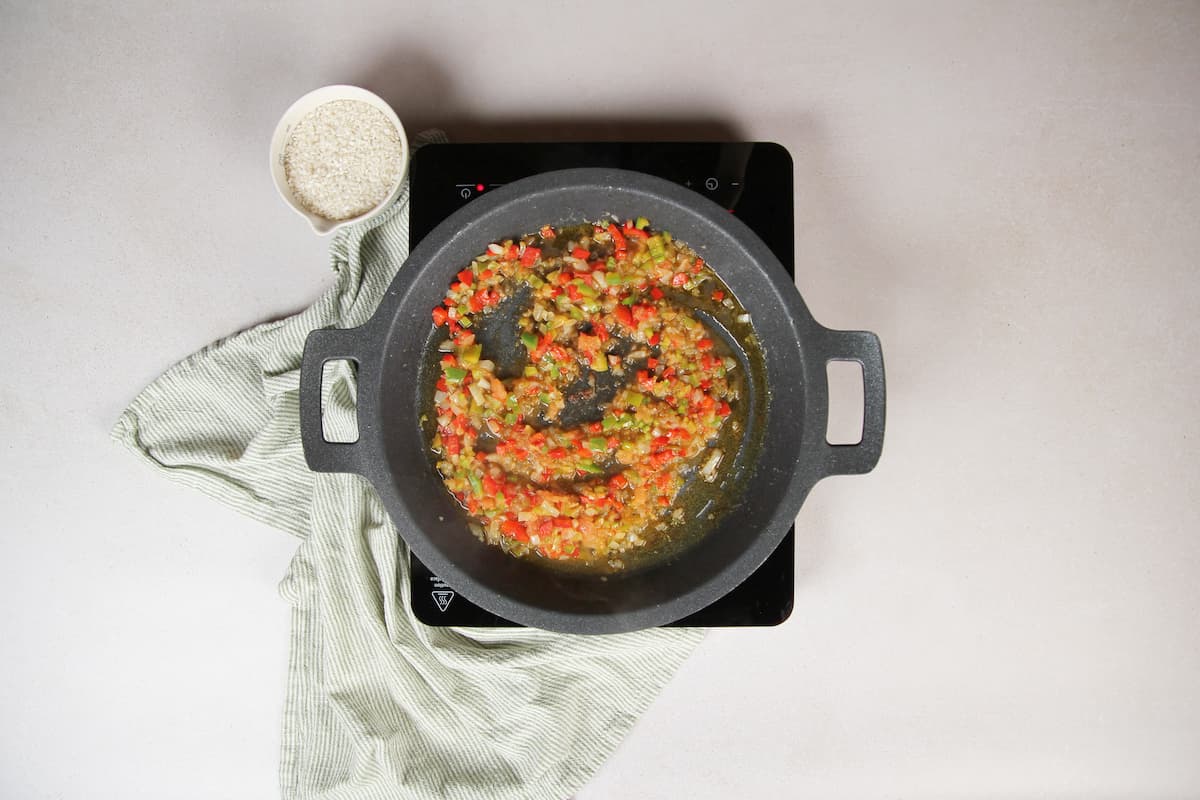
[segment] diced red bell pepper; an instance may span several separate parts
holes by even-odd
[[[597,338],[602,343],[606,342],[610,337],[609,331],[604,324],[596,320],[593,324],[593,329]]]
[[[701,338],[696,343],[698,348],[702,350],[707,350],[712,348],[713,344],[713,340],[709,338]]]
[[[663,298],[664,294],[658,286],[654,286],[651,290],[650,294],[655,300],[659,300]]]
[[[465,269],[456,274],[457,276],[462,283],[468,285],[472,284],[474,279],[474,273],[469,269]]]
[[[658,365],[659,362],[657,358],[649,357],[646,362],[646,366],[650,369],[655,369]]]
[[[543,225],[539,232],[541,236],[545,239],[550,239],[555,238],[556,234],[555,230],[549,225]]]
[[[461,444],[458,436],[444,434],[442,437],[442,444],[444,452],[448,456],[455,456],[459,454]]]
[[[688,277],[685,273],[680,272],[672,276],[671,281],[671,285],[674,287],[682,287],[687,283]]]
[[[501,531],[512,538],[523,542],[530,541],[524,526],[517,521],[509,519],[501,523]]]
[[[552,459],[559,460],[566,458],[567,452],[564,448],[556,447],[548,452],[548,456]]]
[[[520,258],[520,263],[522,266],[529,267],[533,265],[536,260],[540,257],[541,252],[540,248],[527,246]]]
[[[439,327],[445,324],[448,317],[448,313],[444,307],[439,306],[432,309],[432,318],[435,325]]]
[[[716,302],[721,302],[725,296],[723,291],[718,290],[712,293],[712,300]]]
[[[628,306],[618,304],[613,310],[613,315],[621,324],[627,328],[633,328],[634,326],[632,314]]]
[[[573,282],[566,287],[568,295],[573,302],[580,302],[582,299],[582,295],[577,287]]]
[[[617,250],[627,250],[627,240],[615,224],[610,223],[607,228],[608,233],[610,234]]]
[[[645,391],[651,391],[654,387],[655,381],[648,371],[642,370],[637,372],[637,380],[639,387]]]
[[[626,236],[631,236],[643,240],[648,239],[649,234],[642,230],[627,224],[623,229],[623,234]]]
[[[648,342],[651,346],[656,346],[661,342],[661,338],[660,333],[656,332],[649,337]]]
[[[515,243],[510,245],[506,252],[505,256],[507,260],[516,260],[519,255],[519,248]]]
[[[490,269],[486,269],[481,272],[479,276],[480,280],[488,280],[494,276],[494,271]]]
[[[718,415],[722,417],[728,417],[731,413],[731,409],[730,405],[726,401],[722,401],[718,407],[717,410]]]
[[[588,250],[580,247],[577,247],[572,250],[571,255],[575,258],[585,260],[588,258],[589,254]]]

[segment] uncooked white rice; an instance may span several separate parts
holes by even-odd
[[[284,149],[284,171],[289,187],[302,205],[314,214],[333,221],[349,219],[371,210],[390,194],[402,168],[403,150],[398,132],[392,122],[378,109],[367,103],[355,100],[337,100],[320,105],[301,119],[294,129]]]

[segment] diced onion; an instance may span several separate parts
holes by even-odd
[[[720,464],[723,457],[723,451],[719,449],[714,449],[699,471],[700,476],[707,482],[713,482],[716,477],[716,472]]]

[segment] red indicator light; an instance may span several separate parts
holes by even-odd
[[[475,185],[476,192],[480,192],[484,191],[485,187],[483,183],[479,183]]]

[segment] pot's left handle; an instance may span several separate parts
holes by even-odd
[[[359,451],[363,441],[361,416],[358,421],[359,439],[352,443],[331,442],[325,439],[323,426],[322,389],[325,363],[335,360],[350,360],[361,370],[361,329],[339,329],[329,328],[311,331],[306,340],[302,359],[300,379],[300,425],[303,448],[307,464],[312,471],[360,473]],[[357,404],[355,414],[361,414],[361,404]]]

